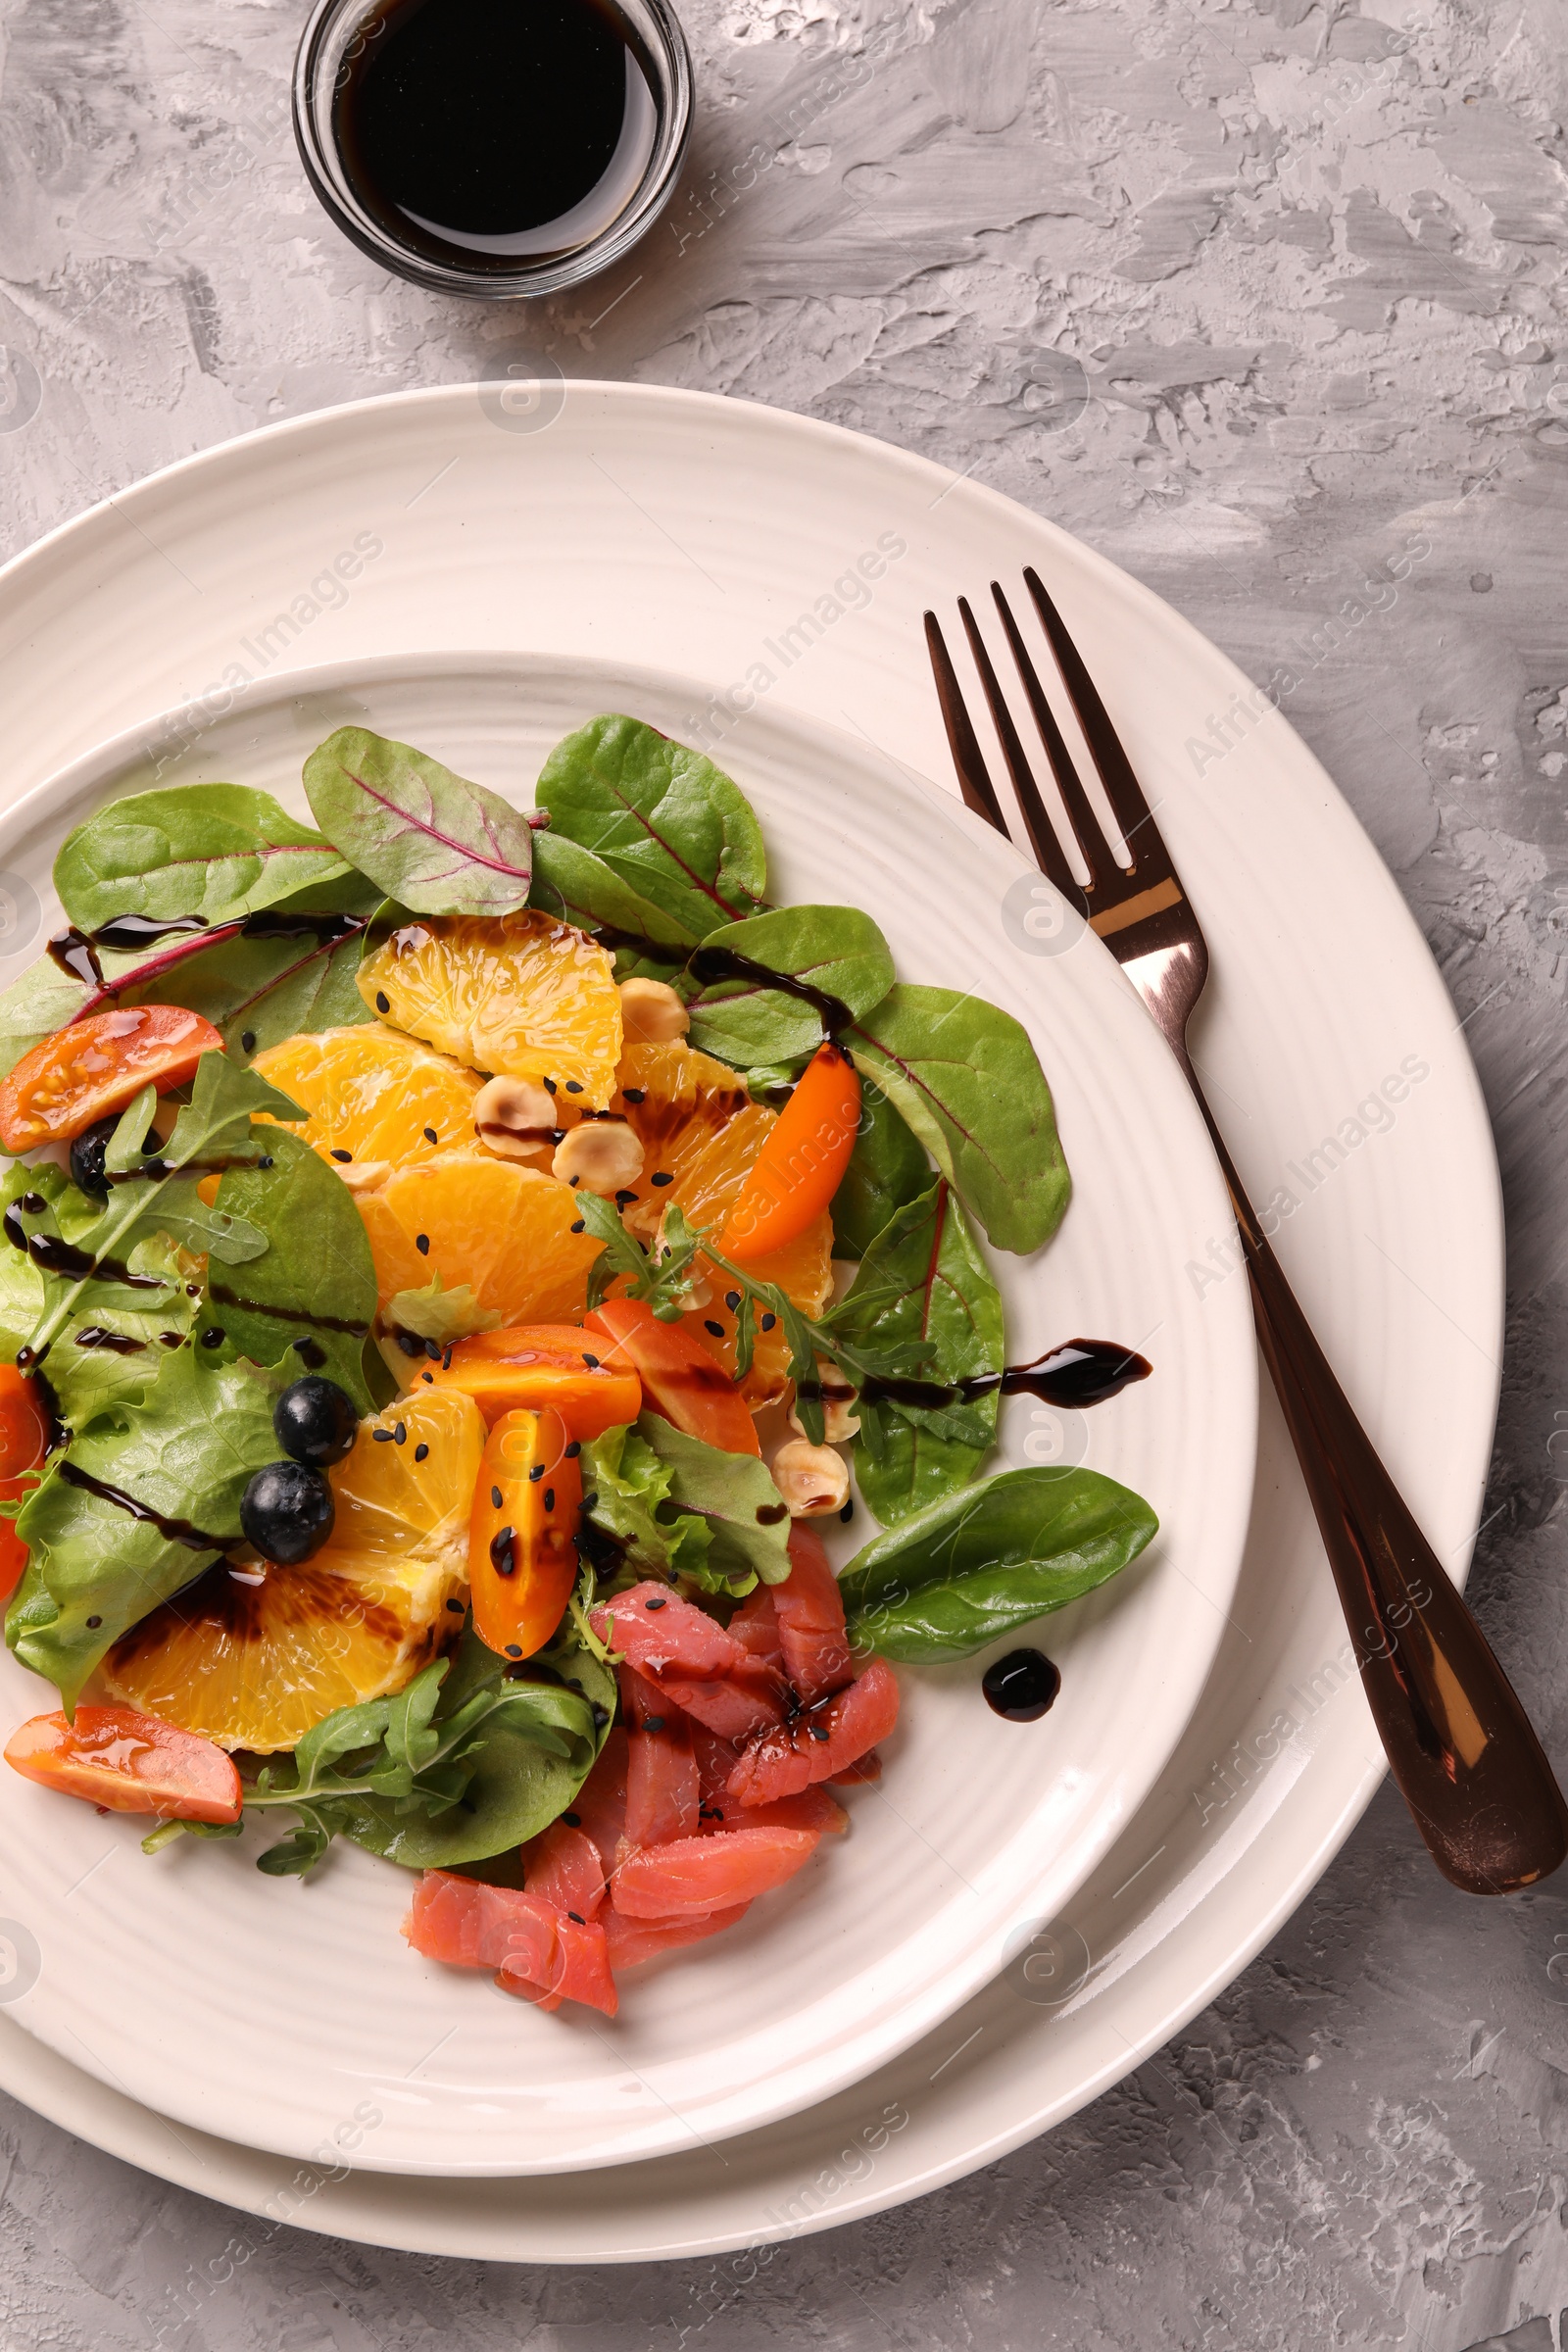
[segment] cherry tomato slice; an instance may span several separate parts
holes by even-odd
[[[41,1465],[48,1443],[48,1423],[38,1393],[37,1384],[10,1364],[0,1365],[0,1480],[15,1480]]]
[[[721,1252],[742,1264],[751,1264],[789,1245],[830,1204],[854,1151],[860,1111],[860,1083],[853,1061],[838,1046],[827,1043],[813,1055],[759,1153],[734,1203],[718,1244]]]
[[[760,1446],[752,1416],[733,1382],[713,1356],[676,1325],[661,1322],[645,1301],[612,1298],[586,1316],[583,1328],[591,1349],[596,1338],[604,1340],[603,1360],[612,1367],[632,1366],[638,1374],[646,1405],[683,1431],[724,1450],[760,1456]]]
[[[573,1437],[582,1442],[601,1436],[607,1429],[634,1421],[642,1408],[641,1385],[634,1369],[584,1359],[594,1354],[593,1345],[575,1325],[540,1325],[503,1329],[470,1337],[452,1346],[439,1361],[426,1365],[433,1386],[459,1388],[476,1402],[487,1423],[493,1423],[509,1410],[557,1408]]]
[[[29,1556],[28,1548],[17,1533],[15,1521],[8,1517],[0,1517],[0,1608],[8,1603],[25,1572]],[[19,1502],[34,1490],[39,1482],[36,1476],[0,1478],[0,1499]]]
[[[231,1757],[205,1738],[125,1706],[79,1704],[72,1724],[61,1710],[34,1718],[21,1726],[5,1747],[5,1759],[26,1779],[113,1811],[214,1823],[231,1823],[240,1817],[243,1788]]]
[[[512,1410],[495,1423],[484,1450],[470,1514],[469,1578],[474,1629],[490,1649],[514,1659],[531,1655],[550,1639],[567,1603],[576,1576],[575,1534],[583,1495],[577,1446],[560,1413],[549,1407],[543,1411]]]
[[[53,1034],[22,1057],[0,1087],[0,1141],[10,1152],[20,1152],[53,1142],[71,1142],[98,1120],[125,1108],[148,1082],[162,1094],[189,1078],[202,1053],[223,1050],[222,1036],[208,1020],[179,1006],[156,1005],[118,1007],[89,1016]]]

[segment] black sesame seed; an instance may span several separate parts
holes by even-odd
[[[555,1490],[547,1489],[544,1495],[544,1508],[547,1514],[553,1512],[556,1500]]]
[[[492,1539],[489,1547],[489,1553],[492,1564],[501,1576],[510,1577],[515,1571],[514,1531],[510,1524],[500,1529]]]
[[[416,1247],[421,1255],[427,1255],[429,1250],[429,1237],[423,1234],[416,1235]]]
[[[389,1013],[390,1007],[389,1000],[384,993],[377,991],[375,998],[375,1007],[378,1013],[385,1014]]]
[[[210,1327],[200,1335],[200,1345],[209,1348],[215,1348],[221,1345],[224,1337],[222,1330],[217,1327]]]
[[[544,1464],[537,1464],[530,1468],[528,1475],[531,1483],[537,1483],[544,1475]]]
[[[830,1732],[827,1726],[811,1725],[808,1727],[809,1736],[815,1740],[825,1743],[830,1738]]]
[[[718,1321],[705,1318],[704,1329],[712,1336],[721,1339],[725,1336],[723,1327]]]
[[[427,1339],[424,1343],[424,1353],[431,1361],[439,1361],[441,1354],[441,1345],[433,1339]]]
[[[240,1042],[244,1053],[248,1054],[253,1052],[256,1044],[256,1036],[254,1031],[247,1030],[242,1033]]]
[[[839,1515],[841,1522],[847,1523],[853,1518],[855,1506],[853,1497],[847,1499]]]
[[[568,1909],[565,1915],[571,1922],[580,1925],[585,1925],[586,1923],[582,1916],[574,1911]]]
[[[447,1344],[442,1356],[442,1367],[443,1371],[449,1371],[451,1367],[453,1348],[452,1344]]]
[[[491,1495],[492,1506],[498,1510],[503,1506],[503,1496],[502,1490],[498,1486],[492,1485]]]
[[[557,1093],[556,1081],[546,1076],[543,1081],[544,1088],[552,1097]]]
[[[635,1200],[637,1197],[633,1190],[621,1190],[614,1195],[615,1204],[623,1207]]]
[[[94,1615],[88,1617],[85,1622],[87,1630],[98,1630],[102,1624],[102,1615]]]
[[[646,1098],[646,1090],[638,1088],[622,1089],[622,1101],[636,1104],[642,1103]]]
[[[777,1317],[772,1313],[764,1313],[760,1319],[760,1329],[764,1332],[770,1331],[776,1325]]]
[[[651,1733],[661,1732],[664,1727],[666,1718],[661,1714],[652,1714],[645,1718],[642,1727],[644,1731]]]
[[[392,1442],[392,1432],[381,1429],[377,1429],[371,1433],[373,1442],[378,1443],[387,1443]]]
[[[421,1462],[428,1457],[429,1447],[427,1444],[421,1443],[416,1446],[414,1458],[416,1464]]]
[[[460,1598],[449,1598],[446,1604],[447,1609],[453,1613],[464,1614],[465,1604]]]
[[[421,1374],[421,1380],[428,1385],[433,1385],[433,1375],[427,1371]],[[420,1458],[416,1450],[416,1458]]]
[[[330,1156],[335,1160],[341,1163],[350,1163],[352,1159],[352,1153],[346,1150],[333,1148],[330,1152]]]
[[[582,1084],[575,1081],[566,1081],[566,1091],[570,1094],[581,1094],[584,1090]]]
[[[263,1170],[270,1169],[274,1164],[273,1154],[264,1154],[259,1156],[256,1165]]]
[[[569,1231],[574,1234],[581,1233],[585,1230],[585,1220],[579,1219],[570,1224]]]
[[[576,1459],[581,1453],[581,1441],[570,1441],[564,1448],[564,1457],[568,1459]]]
[[[644,1605],[646,1610],[651,1612],[660,1610],[666,1605],[666,1595],[647,1598]]]
[[[571,1189],[576,1189],[581,1180],[579,1175],[574,1174],[568,1178],[568,1184]]]
[[[584,1352],[582,1358],[585,1368],[594,1369],[600,1368],[600,1360],[597,1356]]]
[[[591,1512],[597,1504],[599,1497],[596,1490],[582,1496],[582,1507],[585,1512]]]
[[[519,1644],[507,1644],[505,1654],[513,1658],[519,1658],[523,1655]]]
[[[570,1810],[564,1812],[560,1817],[567,1827],[576,1829],[581,1827],[581,1816]]]
[[[665,1187],[673,1182],[672,1172],[659,1171],[652,1174],[651,1182],[654,1187]]]
[[[416,1334],[401,1329],[396,1333],[396,1344],[401,1351],[408,1357],[419,1357],[423,1351],[421,1341]]]
[[[433,1127],[426,1125],[423,1130],[423,1134],[426,1141],[433,1145],[437,1144],[439,1140],[437,1131]]]
[[[395,1442],[399,1445],[406,1443],[407,1435],[406,1423],[400,1421],[395,1425],[394,1434]]]
[[[732,1313],[740,1308],[742,1294],[733,1291],[725,1294],[725,1304]]]
[[[610,1722],[610,1711],[596,1701],[592,1706],[592,1715],[596,1729],[602,1729]]]

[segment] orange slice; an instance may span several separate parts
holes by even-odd
[[[581,932],[534,909],[498,918],[425,916],[396,932],[361,965],[357,984],[368,1004],[386,1019],[478,1071],[555,1084],[582,1107],[604,1110],[610,1102],[622,1044],[621,1007],[611,956]]]
[[[110,1695],[232,1749],[271,1752],[293,1748],[308,1730],[336,1708],[398,1691],[454,1636],[462,1624],[471,1501],[487,1432],[473,1401],[452,1390],[425,1390],[361,1426],[353,1451],[329,1473],[337,1510],[332,1538],[310,1561],[295,1567],[221,1562],[121,1638],[105,1660],[102,1677]]]
[[[751,1104],[745,1082],[726,1065],[685,1044],[629,1045],[621,1054],[612,1111],[625,1118],[645,1150],[642,1175],[619,1197],[627,1224],[645,1240],[653,1238],[668,1195],[694,1160],[728,1121]],[[656,1173],[672,1181],[658,1186],[652,1181]]]
[[[568,1322],[584,1309],[587,1274],[601,1248],[591,1235],[571,1232],[582,1211],[572,1189],[535,1170],[503,1160],[450,1155],[396,1171],[380,1188],[357,1196],[374,1259],[382,1307],[397,1292],[425,1288],[438,1272],[445,1290],[469,1286],[481,1310],[498,1314],[506,1326]]]
[[[252,1068],[302,1105],[311,1114],[305,1123],[288,1122],[292,1131],[339,1167],[367,1171],[380,1163],[400,1165],[462,1150],[479,1151],[471,1106],[482,1083],[472,1071],[415,1038],[377,1022],[293,1037],[257,1054]]]
[[[718,1235],[765,1139],[778,1120],[775,1111],[751,1102],[720,1129],[685,1166],[664,1197],[680,1204],[692,1226]],[[824,1211],[787,1246],[747,1265],[753,1281],[779,1286],[794,1304],[812,1316],[820,1314],[832,1297],[832,1217]],[[700,1255],[693,1269],[707,1285],[709,1298],[682,1317],[683,1327],[714,1354],[733,1378],[736,1370],[736,1314],[726,1301],[733,1293],[732,1279]],[[741,1386],[742,1396],[753,1409],[781,1396],[787,1383],[789,1352],[777,1324],[770,1331],[758,1328],[752,1366]]]

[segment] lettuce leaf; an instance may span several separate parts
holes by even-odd
[[[597,1496],[588,1518],[620,1547],[625,1568],[687,1578],[703,1590],[742,1597],[760,1582],[780,1583],[789,1574],[787,1510],[760,1458],[724,1451],[681,1432],[653,1412],[644,1412],[634,1426],[612,1430],[582,1447],[584,1494]]]

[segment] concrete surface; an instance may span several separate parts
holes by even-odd
[[[924,451],[1056,517],[1169,597],[1260,679],[1296,654],[1287,712],[1347,790],[1405,889],[1460,1004],[1495,1118],[1509,1202],[1513,1303],[1504,1405],[1474,1594],[1560,1762],[1568,1764],[1568,1642],[1562,1587],[1565,1213],[1568,630],[1560,594],[1568,502],[1568,12],[1546,0],[1276,0],[1272,10],[1201,1],[683,0],[699,70],[700,126],[676,207],[631,264],[522,320],[416,293],[364,261],[319,215],[298,168],[286,120],[287,75],[303,11],[275,0],[0,0],[0,456],[4,552],[166,461],[266,421],[370,392],[473,376],[500,352],[545,350],[567,371],[713,387],[804,410]],[[1158,2060],[1042,2144],[906,2212],[793,2245],[716,2317],[705,2265],[566,2274],[412,2260],[279,2231],[220,2293],[180,2301],[180,2284],[222,2251],[233,2217],[116,2164],[15,2107],[0,2112],[0,2345],[364,2352],[849,2347],[1388,2347],[1559,2352],[1568,2341],[1568,1886],[1491,1908],[1446,1890],[1387,1794],[1287,1933]],[[1409,531],[1433,549],[1392,605],[1366,582]]]

